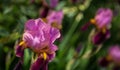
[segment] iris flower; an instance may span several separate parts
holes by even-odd
[[[34,63],[31,65],[30,70],[47,70],[47,66],[49,62],[50,62],[54,59],[55,55],[55,51],[58,50],[57,46],[54,44],[55,40],[59,38],[60,36],[60,32],[58,28],[54,27],[51,25],[45,22],[40,18],[36,19],[31,19],[29,20],[25,23],[25,27],[23,35],[22,40],[16,48],[16,56],[21,57],[23,57],[24,52],[23,54],[25,48],[29,48],[30,49],[35,53],[37,57]]]
[[[114,46],[110,46],[110,48],[108,50],[107,56],[100,59],[99,64],[99,65],[103,67],[107,67],[110,63],[114,64],[113,70],[116,69],[114,70],[119,70],[120,66],[119,67],[120,61],[120,46],[118,45],[112,45]]]
[[[82,30],[86,30],[86,28],[92,24],[93,25],[96,27],[96,32],[92,39],[92,42],[96,45],[100,44],[106,40],[110,37],[110,27],[113,15],[112,11],[108,8],[102,8],[98,9],[98,11],[96,13],[95,17],[92,19],[91,19],[89,23],[85,24],[82,28]]]

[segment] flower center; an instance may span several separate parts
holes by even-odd
[[[43,52],[43,59],[46,60],[47,58],[47,53],[45,52]]]
[[[21,41],[19,44],[19,46],[21,46],[25,48],[27,47],[25,41]]]
[[[48,23],[48,20],[46,18],[42,18],[42,20],[46,23]]]
[[[53,27],[60,29],[62,28],[62,25],[57,23],[55,20],[51,25]]]
[[[98,28],[100,27],[96,24],[96,20],[94,19],[90,19],[90,23],[95,25],[96,26],[98,30],[102,30],[103,33],[106,33],[106,27],[105,26],[101,28]]]
[[[90,20],[91,24],[96,24],[96,20],[94,19],[92,19]]]

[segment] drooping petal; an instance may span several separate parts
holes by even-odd
[[[15,51],[16,56],[22,58],[24,54],[24,50],[22,46],[17,45]]]
[[[110,38],[110,31],[108,30],[107,29],[106,33],[104,33],[101,31],[97,33],[93,36],[92,41],[95,45],[98,45],[102,43],[106,40]]]
[[[43,65],[44,60],[40,58],[36,58],[38,59],[31,65],[30,70],[40,70],[40,69]]]
[[[30,70],[47,70],[48,63],[47,59],[46,61],[43,60],[45,59],[43,59],[39,57],[38,57],[36,61],[31,65]]]
[[[48,70],[48,61],[45,61],[45,62],[42,68],[40,69],[43,70]]]

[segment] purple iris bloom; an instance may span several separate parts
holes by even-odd
[[[40,18],[36,19],[31,19],[26,22],[23,36],[22,43],[21,41],[18,47],[17,45],[16,54],[18,57],[22,56],[23,52],[22,51],[26,48],[28,48],[32,50],[33,52],[37,53],[38,58],[37,58],[35,62],[31,65],[30,70],[47,70],[47,69],[48,62],[50,62],[54,59],[55,55],[55,51],[58,49],[56,45],[55,46],[54,41],[60,37],[60,31],[56,28],[47,23],[46,23]],[[24,49],[22,49],[23,47]]]
[[[103,67],[105,67],[109,65],[109,64],[114,62],[114,66],[112,70],[119,70],[120,68],[119,63],[120,65],[120,46],[118,45],[114,45],[112,46],[108,49],[108,53],[106,57],[101,58],[99,61],[99,65]]]
[[[98,11],[96,13],[95,18],[90,20],[90,22],[89,22],[83,26],[82,26],[81,30],[84,31],[91,25],[92,25],[92,24],[96,26],[96,31],[94,36],[93,34],[92,41],[95,45],[98,45],[102,43],[106,40],[110,38],[110,29],[109,31],[110,27],[108,26],[110,26],[112,19],[113,15],[112,11],[108,8],[102,8],[98,9]]]
[[[109,27],[111,23],[112,17],[113,15],[111,10],[109,9],[104,8],[100,8],[96,13],[95,19],[91,20],[91,23],[95,24],[97,27],[99,31],[100,32],[97,32],[94,36],[92,40],[94,44],[98,44],[96,45],[100,44],[106,40],[110,38],[110,34]]]
[[[118,45],[113,45],[115,46],[111,46],[109,49],[108,53],[111,58],[114,62],[119,64],[120,62],[120,46]]]
[[[90,22],[89,22],[82,27],[82,30],[86,30],[88,27],[89,26],[92,24],[96,26],[97,29],[102,30],[109,29],[109,27],[111,23],[113,15],[112,10],[111,10],[108,8],[102,8],[98,9],[98,11],[96,13],[95,18],[91,19]]]

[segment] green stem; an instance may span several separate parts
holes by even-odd
[[[63,49],[62,51],[63,48],[64,50],[67,43],[68,43],[72,35],[77,27],[83,16],[83,15],[84,14],[80,13],[80,10],[77,6],[78,10],[76,11],[78,11],[76,15],[75,14],[75,19],[73,23],[71,28],[70,28],[68,32],[64,38],[62,42],[59,46],[59,51],[60,49],[59,53],[61,53],[59,56],[63,55],[62,54]],[[84,10],[87,9],[90,4],[91,0],[87,1],[86,1],[84,5],[85,9],[84,7]],[[76,19],[78,15],[79,16],[78,14],[81,14],[81,16],[79,19],[79,22],[78,19]]]
[[[80,21],[81,20],[77,21],[75,20],[73,24],[72,25],[72,26],[64,38],[64,39],[60,45],[59,44],[60,49],[59,47],[60,51],[59,52],[63,51],[61,50],[64,49],[66,45],[69,41],[71,37],[74,32]],[[78,15],[77,13],[76,17]]]

